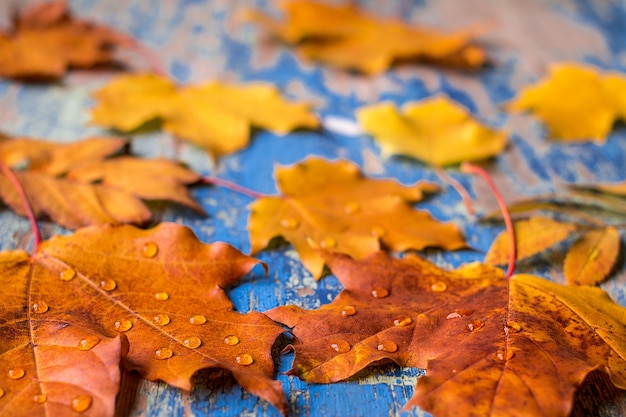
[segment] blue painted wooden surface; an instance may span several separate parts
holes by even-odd
[[[614,0],[525,0],[468,0],[362,1],[358,3],[381,16],[401,17],[411,22],[453,29],[471,23],[490,22],[494,29],[481,38],[493,59],[494,65],[476,74],[464,74],[416,65],[403,65],[376,77],[362,77],[301,62],[288,50],[267,40],[256,27],[237,24],[236,14],[242,7],[257,5],[272,12],[275,8],[269,1],[189,0],[69,0],[76,14],[102,22],[132,35],[157,52],[170,75],[182,84],[214,79],[230,81],[267,81],[277,84],[290,98],[313,101],[321,118],[337,117],[353,121],[355,108],[385,99],[401,104],[443,92],[463,104],[488,125],[510,131],[511,146],[488,167],[508,200],[549,191],[566,182],[626,180],[626,128],[618,125],[605,145],[590,144],[564,145],[546,141],[544,127],[529,117],[503,113],[501,104],[513,97],[520,87],[543,76],[549,62],[574,61],[596,64],[601,68],[626,72],[626,2]],[[189,145],[177,145],[169,135],[157,133],[137,137],[132,147],[141,154],[173,156],[186,162],[201,173],[215,175],[265,193],[276,193],[272,175],[275,164],[292,164],[310,155],[349,159],[359,164],[369,176],[395,178],[407,184],[422,179],[439,182],[432,169],[418,162],[403,158],[383,159],[372,139],[363,135],[346,135],[329,126],[320,132],[297,132],[281,137],[263,131],[255,133],[250,147],[213,165],[203,152]],[[112,78],[112,72],[73,72],[61,84],[28,86],[0,80],[0,130],[10,133],[67,142],[105,131],[87,124],[91,92]],[[385,365],[367,370],[345,382],[329,385],[309,385],[281,374],[290,368],[292,355],[277,356],[278,376],[289,398],[293,417],[421,415],[418,409],[402,412],[402,407],[411,396],[420,371]],[[220,371],[207,371],[196,376],[197,387],[190,393],[126,376],[120,398],[120,416],[278,416],[277,410],[243,390]],[[258,255],[271,266],[268,278],[256,272],[228,291],[239,311],[264,310],[291,303],[311,308],[330,302],[343,288],[332,275],[316,282],[299,262],[297,254],[287,245]],[[246,227],[250,199],[227,190],[207,187],[193,192],[210,215],[203,219],[186,210],[166,208],[160,219],[191,226],[202,241],[225,241],[244,251],[250,250]],[[468,217],[455,191],[447,189],[419,207],[430,209],[438,219],[453,221],[462,228],[475,251],[448,253],[432,250],[425,255],[442,267],[451,267],[481,259],[501,227],[479,224]],[[607,402],[591,385],[576,406],[575,415],[617,416],[625,413],[624,394],[609,393]],[[31,238],[26,221],[4,208],[0,212],[0,249],[27,248]],[[543,260],[522,264],[522,269],[562,283],[562,253],[548,252]],[[451,168],[450,174],[469,188],[481,213],[495,208],[495,202],[482,183]],[[626,266],[623,256],[613,277],[602,286],[617,302],[626,306]],[[4,1],[0,5],[0,23],[6,24],[12,5],[33,3]],[[126,53],[136,69],[148,68],[142,57]],[[67,233],[63,229],[44,224],[44,234]]]

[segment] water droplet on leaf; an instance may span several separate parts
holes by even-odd
[[[38,395],[34,395],[33,400],[35,402],[41,404],[45,403],[47,400],[47,396],[44,394],[36,394]]]
[[[360,209],[360,205],[356,202],[351,202],[347,203],[344,209],[345,213],[348,214],[353,214],[359,211]]]
[[[330,346],[332,349],[339,353],[345,353],[351,350],[351,346],[347,341],[340,339],[336,339],[338,340],[333,340]]]
[[[165,347],[161,347],[155,351],[155,358],[161,360],[170,359],[173,355],[173,351],[169,348]]]
[[[507,322],[506,326],[505,328],[507,333],[516,333],[522,330],[522,328],[520,324],[516,322]]]
[[[86,351],[90,350],[94,347],[99,343],[101,339],[95,336],[91,335],[92,336],[87,336],[80,340],[78,344],[78,348],[81,350]]]
[[[483,321],[479,320],[475,320],[467,324],[467,328],[471,331],[475,331],[485,326],[485,324]]]
[[[446,291],[448,287],[446,283],[441,281],[437,281],[431,285],[431,290],[435,292],[444,292]]]
[[[184,346],[188,348],[193,349],[197,348],[202,344],[201,339],[195,336],[184,337],[183,342]]]
[[[157,244],[153,242],[148,242],[143,246],[142,251],[142,255],[147,258],[152,258],[157,255],[159,249]]]
[[[511,350],[508,350],[506,353],[502,351],[498,351],[496,354],[496,356],[499,360],[503,361],[507,361],[514,357],[515,353]]]
[[[283,228],[291,230],[298,228],[299,224],[299,223],[296,219],[292,218],[285,218],[280,220],[280,224]]]
[[[452,312],[446,316],[446,319],[450,319],[459,318],[463,316],[457,312]]]
[[[413,323],[413,321],[411,317],[404,317],[406,318],[398,319],[394,320],[393,325],[394,323],[394,326],[402,327],[407,326]]]
[[[116,282],[114,280],[110,279],[101,280],[99,284],[102,289],[106,291],[113,291],[117,286]]]
[[[42,314],[48,311],[49,310],[49,306],[44,301],[40,301],[35,303],[32,305],[32,311],[37,314]]]
[[[59,278],[63,281],[69,281],[73,279],[76,275],[76,272],[72,269],[66,269],[59,274]]]
[[[228,336],[224,338],[224,342],[228,345],[232,346],[236,345],[240,342],[238,337],[236,336]]]
[[[337,241],[333,238],[331,237],[327,237],[320,242],[320,246],[325,249],[331,249],[336,247],[337,245]]]
[[[345,307],[342,310],[341,314],[344,316],[352,316],[356,314],[356,310],[354,306],[349,305]]]
[[[391,341],[383,341],[382,343],[378,345],[377,350],[382,351],[390,353],[396,352],[398,350],[398,346],[395,342]]]
[[[117,331],[121,332],[125,332],[131,329],[133,325],[133,324],[130,320],[126,319],[123,319],[115,321],[114,326]]]
[[[388,290],[384,288],[375,288],[371,291],[371,295],[376,298],[384,298],[388,296],[389,294]]]
[[[246,366],[252,364],[254,361],[251,355],[250,355],[246,353],[240,353],[235,359],[238,364]]]
[[[4,390],[0,388],[0,398],[2,398],[4,396],[5,392]]]
[[[13,368],[9,369],[8,374],[8,378],[15,380],[22,378],[25,374],[25,370],[23,368],[15,367],[17,368]]]
[[[201,325],[203,324],[207,321],[205,316],[201,315],[192,315],[189,320],[190,324],[195,325]]]
[[[153,317],[153,320],[155,324],[161,326],[165,326],[169,324],[170,322],[170,318],[167,314],[160,313]]]
[[[71,408],[75,411],[81,413],[89,409],[91,406],[93,400],[91,396],[87,395],[79,395],[73,399],[71,403]]]
[[[371,235],[375,237],[380,238],[385,235],[385,230],[380,226],[373,226],[371,230]]]
[[[160,301],[164,301],[169,299],[169,294],[165,292],[159,292],[155,294],[155,299]]]

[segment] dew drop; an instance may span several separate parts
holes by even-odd
[[[375,288],[371,291],[371,295],[375,298],[384,298],[388,296],[389,294],[388,290],[384,288],[377,288],[379,287]]]
[[[83,338],[79,341],[78,346],[79,350],[87,351],[92,349],[94,347],[99,343],[101,339],[95,336],[91,335],[92,336],[87,336]]]
[[[411,317],[404,317],[406,318],[398,319],[394,320],[393,324],[395,325],[393,326],[402,327],[407,326],[413,323],[413,321]]]
[[[167,314],[160,313],[153,317],[154,324],[161,326],[165,326],[169,324],[170,322],[170,318]]]
[[[377,350],[392,353],[397,351],[398,350],[398,346],[395,342],[391,341],[383,341],[382,343],[378,345]]]
[[[11,379],[16,380],[22,378],[25,374],[25,370],[22,368],[17,367],[19,368],[13,368],[9,369],[8,374],[8,378]]]
[[[32,311],[37,314],[41,314],[45,313],[49,310],[49,306],[44,301],[40,301],[32,304]]]
[[[148,242],[143,246],[142,251],[142,255],[147,258],[153,258],[158,253],[158,249],[159,249],[156,243],[152,242]]]
[[[125,332],[131,329],[133,325],[133,324],[130,320],[126,319],[123,319],[115,321],[114,326],[117,331],[121,332]]]
[[[76,275],[76,274],[75,270],[69,268],[63,271],[59,274],[59,278],[63,281],[69,281],[73,279]]]
[[[0,388],[0,398],[2,398],[4,396],[5,392],[4,390]]]
[[[226,344],[232,346],[237,345],[240,341],[238,337],[233,335],[231,335],[224,338],[225,345]]]
[[[348,214],[352,214],[357,213],[360,209],[361,208],[359,204],[358,203],[353,201],[346,204],[346,205],[344,208],[345,213]]]
[[[165,301],[169,299],[169,294],[165,292],[159,292],[155,294],[155,299],[161,301]]]
[[[446,319],[451,319],[460,318],[463,316],[457,312],[452,312],[446,316]]]
[[[505,333],[516,333],[520,331],[521,331],[522,328],[520,324],[516,322],[508,322],[505,327]]]
[[[467,324],[467,328],[471,331],[475,331],[480,329],[485,326],[485,323],[483,321],[479,320],[475,320],[470,323]]]
[[[79,395],[73,399],[71,403],[71,408],[75,411],[81,413],[87,410],[91,407],[92,403],[93,400],[91,396],[87,395]]]
[[[351,350],[351,346],[347,341],[340,339],[336,339],[338,340],[333,340],[330,346],[332,349],[339,353],[345,353]]]
[[[205,324],[207,320],[205,316],[201,315],[194,315],[189,318],[189,323],[193,325],[200,325]]]
[[[242,353],[238,355],[235,359],[238,364],[246,366],[251,364],[255,361],[254,360],[251,355],[250,355],[246,353]]]
[[[47,400],[47,396],[44,394],[38,394],[33,396],[33,401],[39,404],[42,404],[46,402]]]
[[[183,345],[188,348],[193,349],[197,348],[202,344],[201,339],[195,336],[188,336],[183,339]]]
[[[99,285],[103,290],[108,291],[113,291],[117,286],[116,282],[114,280],[110,279],[107,279],[100,281]]]
[[[344,316],[352,316],[356,314],[356,310],[354,306],[349,305],[345,307],[342,310],[341,314]]]
[[[446,283],[441,281],[437,281],[431,285],[431,290],[434,292],[444,292],[446,291],[448,287]]]
[[[508,361],[512,358],[513,358],[515,354],[512,350],[508,350],[506,353],[502,351],[498,351],[496,354],[496,356],[499,360],[504,361]]]
[[[161,360],[170,359],[173,355],[173,351],[169,348],[165,347],[161,347],[155,351],[155,358]]]
[[[283,228],[291,230],[298,228],[299,224],[299,223],[296,219],[292,218],[285,218],[280,220],[280,224]]]
[[[325,249],[331,249],[336,247],[337,245],[337,241],[333,238],[331,237],[327,237],[320,242],[320,246]]]
[[[380,238],[385,235],[385,230],[380,226],[373,226],[371,230],[371,235],[375,237]]]

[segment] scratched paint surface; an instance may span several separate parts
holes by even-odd
[[[422,179],[438,182],[436,174],[423,164],[403,158],[381,159],[379,147],[354,128],[354,109],[384,99],[400,104],[444,93],[463,104],[488,125],[510,131],[511,146],[488,167],[507,199],[551,191],[564,182],[613,181],[626,179],[626,128],[618,125],[605,145],[585,144],[564,146],[544,140],[545,129],[530,117],[505,115],[501,106],[523,86],[541,77],[550,61],[579,61],[626,73],[626,3],[615,0],[469,0],[361,1],[357,3],[380,15],[450,29],[473,23],[490,23],[492,30],[481,38],[493,58],[493,65],[477,74],[469,75],[417,65],[403,65],[379,76],[370,78],[327,69],[299,61],[290,51],[267,40],[256,28],[238,24],[237,14],[242,7],[255,5],[273,11],[270,1],[188,0],[70,0],[71,7],[81,16],[96,19],[132,35],[157,52],[168,73],[181,84],[215,79],[240,82],[265,81],[275,83],[292,98],[311,101],[327,126],[322,132],[297,132],[281,137],[265,132],[256,132],[249,148],[213,164],[195,147],[177,144],[166,134],[153,134],[137,137],[132,146],[140,154],[172,156],[184,161],[200,173],[211,174],[268,194],[277,192],[271,175],[276,164],[293,164],[309,155],[351,159],[370,176],[395,178],[407,184]],[[86,124],[91,103],[90,92],[112,79],[112,72],[75,72],[56,86],[24,86],[0,80],[0,129],[10,134],[27,135],[57,141],[69,141],[105,131]],[[383,364],[335,385],[310,385],[281,374],[289,369],[293,356],[276,356],[278,376],[288,394],[293,417],[422,415],[419,410],[402,411],[422,371]],[[198,373],[196,389],[188,394],[159,383],[140,382],[136,399],[124,414],[135,416],[277,416],[278,412],[256,397],[246,393],[220,370]],[[228,291],[239,311],[262,310],[290,303],[313,309],[331,301],[343,288],[333,276],[315,282],[302,266],[291,246],[285,245],[258,255],[271,266],[267,278],[257,271]],[[225,241],[246,252],[250,249],[245,227],[251,199],[220,188],[202,188],[193,192],[210,215],[202,219],[189,211],[164,207],[160,219],[190,225],[202,241]],[[447,189],[422,205],[440,219],[454,221],[462,228],[475,251],[448,253],[429,251],[426,255],[443,268],[481,259],[501,227],[478,224],[468,217],[459,198],[451,189]],[[26,220],[0,209],[0,249],[28,248],[31,237]],[[449,173],[470,189],[481,213],[495,208],[495,202],[483,183],[450,168]],[[550,266],[562,263],[562,254],[550,253],[524,272],[533,272],[562,283],[561,270]],[[602,286],[621,304],[626,306],[626,268],[622,256],[616,276]],[[4,1],[0,5],[0,24],[6,25],[13,7],[34,2]],[[597,416],[620,415],[618,403],[594,408]],[[125,53],[136,69],[148,68],[140,56]],[[68,231],[46,224],[42,226],[45,236]]]

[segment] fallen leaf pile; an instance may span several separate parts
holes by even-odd
[[[445,166],[467,161],[486,159],[500,153],[506,145],[507,141],[505,134],[484,126],[472,118],[467,110],[441,95],[421,102],[406,104],[401,114],[392,103],[381,103],[361,108],[357,112],[357,118],[364,131],[372,135],[380,145],[384,155],[403,155],[412,157],[435,166]]]
[[[350,4],[334,5],[308,0],[283,1],[280,6],[284,15],[284,21],[276,20],[260,11],[248,11],[246,18],[261,25],[284,42],[294,45],[297,51],[305,58],[343,69],[355,70],[368,74],[376,74],[384,72],[396,61],[416,60],[430,62],[441,65],[473,69],[481,67],[486,61],[485,51],[471,42],[478,32],[475,28],[446,33],[431,29],[415,27],[398,20],[383,20],[364,12]]]
[[[214,158],[243,149],[248,144],[252,126],[267,129],[279,134],[285,134],[298,127],[315,128],[319,125],[318,119],[311,113],[307,104],[286,102],[274,87],[266,84],[231,85],[214,82],[196,86],[178,87],[170,80],[153,74],[134,74],[119,77],[94,93],[98,105],[92,110],[92,123],[126,132],[133,131],[148,122],[156,119],[162,121],[164,129],[180,138],[207,149]]]
[[[555,64],[550,67],[548,77],[535,85],[526,88],[507,106],[511,110],[529,110],[547,125],[550,137],[564,141],[585,141],[592,140],[600,143],[604,143],[616,120],[626,120],[626,77],[616,72],[601,73],[595,68],[578,64]]]
[[[234,310],[223,289],[250,271],[260,262],[221,242],[207,245],[198,241],[191,230],[179,225],[163,223],[151,230],[141,230],[131,226],[95,226],[77,231],[73,236],[53,238],[43,243],[33,257],[22,251],[0,252],[0,279],[4,288],[3,302],[0,307],[0,397],[0,414],[10,416],[41,416],[74,415],[71,410],[93,416],[113,416],[120,378],[119,365],[122,359],[125,370],[136,370],[150,380],[159,379],[187,391],[192,388],[191,376],[201,368],[216,368],[228,369],[245,389],[267,400],[285,414],[287,407],[281,384],[273,379],[272,344],[284,329],[261,313],[240,314]]]
[[[324,260],[346,288],[331,303],[309,311],[293,306],[282,306],[266,312],[270,317],[293,328],[296,355],[291,373],[308,382],[327,383],[346,379],[370,364],[383,360],[392,360],[400,365],[426,369],[426,376],[420,378],[413,397],[406,406],[418,406],[436,416],[569,416],[575,392],[588,373],[596,369],[606,372],[616,386],[626,389],[626,309],[614,303],[602,290],[591,287],[566,287],[529,275],[515,275],[508,281],[499,270],[480,264],[473,264],[448,272],[414,255],[398,260],[378,252],[359,262],[341,254],[325,253]]]
[[[35,5],[15,18],[13,30],[0,32],[0,77],[34,80],[58,80],[71,68],[92,68],[98,66],[115,64],[113,53],[116,47],[129,45],[129,39],[102,25],[74,18],[71,14],[65,0],[59,0]]]
[[[151,211],[141,200],[167,200],[189,207],[204,214],[202,207],[190,197],[186,186],[199,181],[200,176],[172,161],[155,159],[151,160],[128,156],[113,156],[126,145],[126,141],[118,138],[98,137],[67,144],[62,144],[26,138],[0,139],[0,162],[16,170],[16,175],[28,198],[34,212],[38,218],[49,218],[56,223],[70,229],[95,224],[117,224],[122,223],[145,224],[152,218]],[[15,186],[0,172],[0,198],[18,214],[26,215],[26,209]]]
[[[277,185],[283,195],[262,198],[251,204],[249,224],[251,252],[255,253],[268,246],[272,238],[281,236],[291,243],[299,253],[302,262],[315,278],[321,278],[324,266],[323,257],[312,247],[317,246],[326,249],[348,254],[361,259],[383,247],[394,251],[419,250],[434,246],[451,250],[463,248],[466,244],[457,227],[452,224],[444,224],[437,221],[427,212],[413,209],[409,203],[421,200],[424,193],[436,191],[437,187],[428,183],[419,183],[412,186],[404,186],[393,180],[376,180],[363,177],[356,165],[346,161],[331,162],[317,158],[310,158],[291,167],[278,167],[275,173]]]

